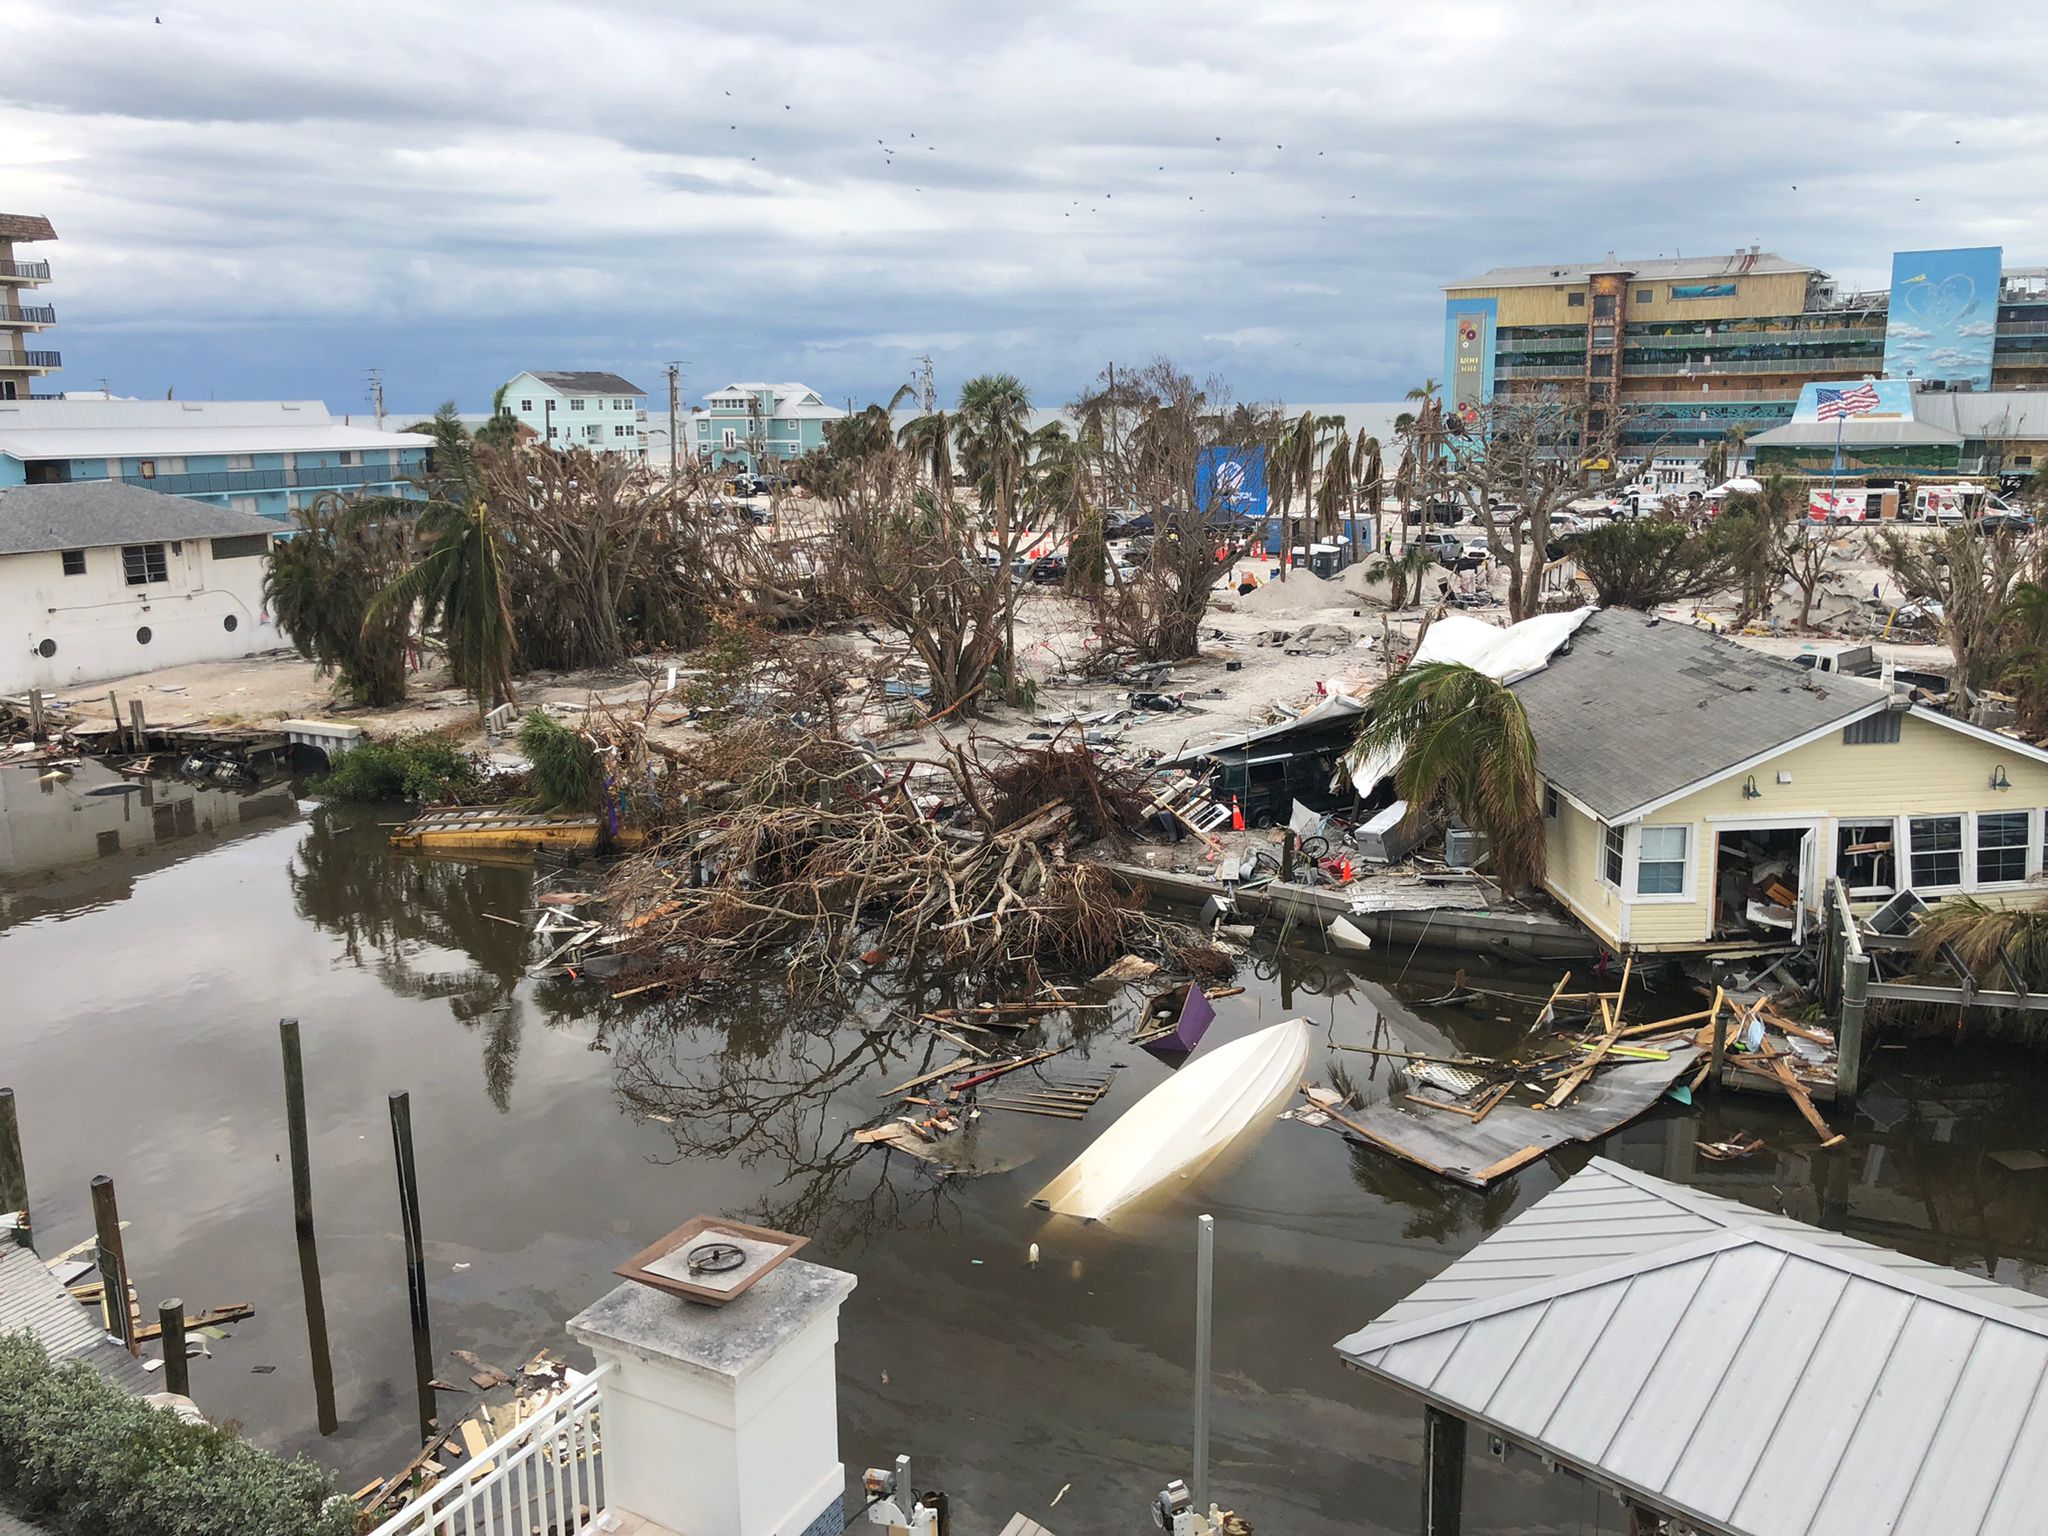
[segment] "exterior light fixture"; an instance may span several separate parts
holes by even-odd
[[[1754,774],[1747,776],[1742,792],[1745,799],[1752,799],[1761,798],[1761,792],[1758,788]]]
[[[1994,790],[2008,790],[2012,787],[2005,767],[2002,763],[1994,766],[1989,781],[1989,787]]]

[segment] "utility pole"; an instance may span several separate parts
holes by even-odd
[[[926,353],[916,360],[921,365],[916,377],[916,384],[920,414],[929,415],[937,411],[937,396],[935,384],[933,361]]]
[[[667,368],[669,404],[668,411],[671,480],[673,484],[679,478],[679,442],[678,435],[680,362],[671,361]]]
[[[369,387],[369,398],[372,405],[375,422],[378,430],[382,430],[385,416],[384,395],[380,367],[371,367],[367,372]]]

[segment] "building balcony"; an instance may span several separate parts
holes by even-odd
[[[1741,329],[1730,327],[1714,332],[1695,332],[1660,334],[1640,333],[1632,328],[1626,333],[1624,345],[1628,350],[1686,348],[1702,351],[1762,345],[1797,347],[1866,344],[1882,344],[1885,338],[1884,327],[1793,328]]]
[[[1578,359],[1525,364],[1500,364],[1495,367],[1495,379],[1512,380],[1537,379],[1581,379],[1584,374],[1584,362],[1582,356]]]
[[[61,367],[61,354],[55,351],[31,351],[10,354],[0,350],[0,371],[48,372]]]
[[[1825,376],[1860,374],[1873,371],[1881,362],[1881,355],[1871,354],[1840,358],[1795,357],[1774,359],[1717,359],[1713,362],[1655,363],[1631,361],[1624,357],[1623,378],[1667,376],[1713,377],[1726,375],[1768,373]]]
[[[338,490],[371,486],[402,486],[419,467],[395,469],[387,465],[283,468],[279,469],[208,471],[122,476],[124,483],[175,495],[243,494],[275,490]]]
[[[11,280],[30,282],[46,282],[52,276],[48,262],[30,261],[17,261],[0,259],[0,281]]]
[[[1767,402],[1781,405],[1789,413],[1796,403],[1798,390],[1779,387],[1761,388],[1717,388],[1675,391],[1651,389],[1642,391],[1629,390],[1621,397],[1624,405],[1668,405],[1690,407],[1726,402]]]
[[[1502,353],[1550,352],[1557,351],[1583,351],[1586,343],[1583,329],[1570,336],[1556,337],[1542,337],[1524,336],[1511,329],[1503,329],[1496,337],[1496,349]]]
[[[48,307],[10,305],[0,301],[0,326],[18,326],[33,329],[38,329],[55,323],[54,308]]]

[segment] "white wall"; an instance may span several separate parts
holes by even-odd
[[[263,555],[216,559],[209,538],[162,543],[167,580],[137,587],[126,584],[120,546],[87,549],[83,575],[65,575],[58,551],[0,556],[0,692],[18,694],[32,687],[54,690],[158,668],[250,655],[285,643],[263,604],[262,583],[268,561]],[[38,652],[45,641],[54,642],[54,653],[46,658]],[[144,627],[151,633],[147,644],[137,638]]]

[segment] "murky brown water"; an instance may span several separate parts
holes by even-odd
[[[91,796],[114,777],[92,767],[44,793],[28,770],[0,768],[0,1079],[18,1091],[38,1227],[48,1249],[87,1235],[91,1174],[115,1177],[144,1307],[175,1293],[193,1307],[248,1300],[259,1310],[193,1367],[194,1395],[268,1444],[320,1457],[351,1487],[395,1466],[411,1449],[416,1413],[386,1092],[411,1090],[439,1373],[458,1381],[457,1346],[507,1366],[564,1343],[560,1322],[611,1285],[614,1265],[693,1213],[726,1212],[813,1235],[808,1255],[860,1276],[841,1323],[842,1456],[852,1468],[912,1453],[921,1483],[949,1489],[962,1535],[995,1530],[1018,1508],[1067,1536],[1144,1528],[1150,1495],[1186,1468],[1195,1214],[1218,1218],[1213,1487],[1267,1533],[1414,1530],[1418,1411],[1339,1366],[1330,1346],[1584,1163],[1577,1148],[1478,1195],[1291,1124],[1093,1229],[1029,1208],[1028,1197],[1167,1068],[1119,1042],[1120,1019],[1084,1049],[1089,1064],[1126,1063],[1114,1095],[1083,1124],[988,1114],[976,1134],[991,1175],[937,1183],[913,1160],[853,1147],[847,1134],[927,1058],[923,1036],[789,1014],[770,983],[695,1014],[522,979],[529,940],[509,924],[529,902],[530,872],[392,858],[374,811],[322,811],[276,789],[250,796],[168,787]],[[2037,1106],[2048,1076],[2026,1057],[1924,1049],[1882,1053],[1845,1153],[1820,1160],[1790,1107],[1745,1096],[1696,1112],[1667,1106],[1600,1149],[1624,1162],[2032,1288],[2048,1288],[2048,1172],[2011,1172],[1988,1154],[2048,1145]],[[1246,995],[1219,1004],[1218,1041],[1283,1016],[1282,982],[1325,1040],[1365,1038],[1355,978],[1370,974],[1416,997],[1443,989],[1444,957],[1396,955],[1366,970],[1298,951],[1245,974]],[[291,1208],[276,1020],[303,1020],[320,1265],[333,1361],[336,1432],[320,1434]],[[1613,1530],[1617,1511],[1580,1490],[1474,1462],[1467,1528],[1479,1533]],[[1693,1140],[1739,1127],[1765,1135],[1770,1154],[1732,1167],[1694,1163]],[[1487,1021],[1433,1015],[1478,1046]]]

